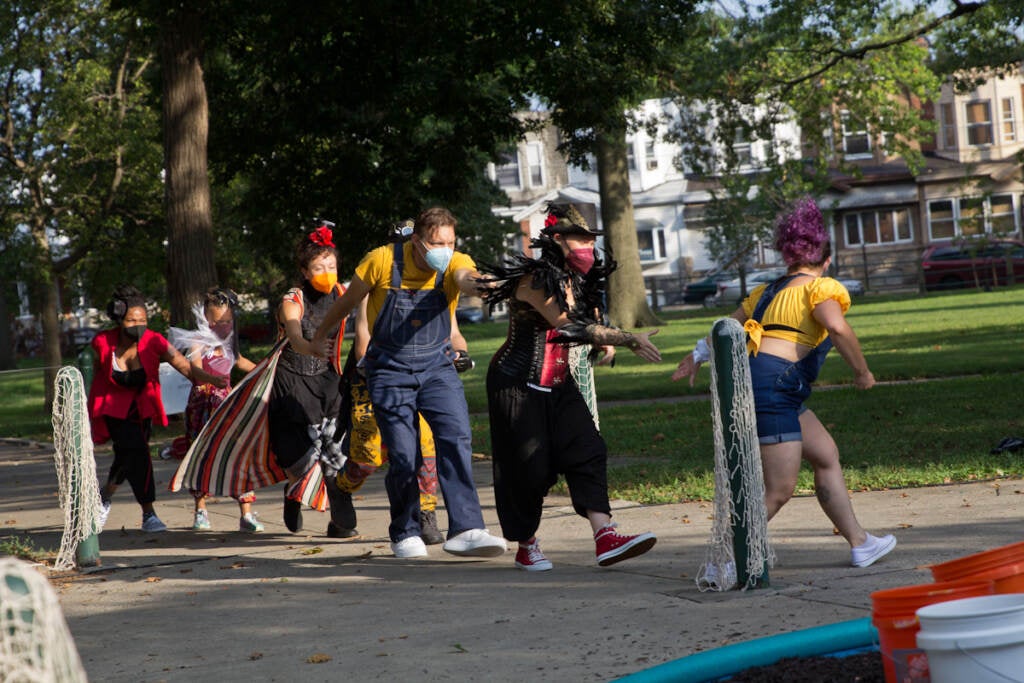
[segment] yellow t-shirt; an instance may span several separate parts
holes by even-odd
[[[393,262],[393,244],[387,244],[373,250],[366,254],[355,270],[355,275],[370,287],[371,291],[367,298],[367,319],[369,328],[372,332],[376,318],[383,305],[391,284],[391,273]],[[431,269],[423,270],[418,267],[413,257],[413,245],[411,241],[403,243],[403,258],[402,289],[424,290],[434,288],[436,272]],[[454,276],[456,271],[462,269],[476,270],[475,262],[466,254],[455,251],[444,276],[443,287],[449,303],[450,314],[454,315],[460,292]]]
[[[838,301],[845,315],[851,304],[850,295],[844,286],[833,278],[822,277],[812,279],[805,284],[781,289],[769,304],[760,323],[748,318],[744,326],[749,335],[748,350],[756,355],[762,336],[781,339],[815,347],[828,336],[827,330],[819,324],[813,316],[813,310],[819,304],[829,299]],[[768,284],[757,286],[742,303],[742,307],[749,318]],[[762,327],[774,324],[783,325],[799,330],[799,332],[788,330],[766,330]]]

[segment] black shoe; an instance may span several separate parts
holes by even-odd
[[[326,533],[329,538],[351,538],[359,535],[358,531],[354,528],[345,528],[338,525],[331,520],[328,524]]]
[[[357,515],[353,503],[352,494],[342,491],[335,485],[327,485],[327,491],[330,507],[331,520],[337,527],[345,529],[355,529],[357,525]]]
[[[420,537],[426,545],[436,545],[444,542],[444,537],[440,532],[437,525],[436,511],[424,512],[420,511],[420,520],[421,530]]]
[[[301,502],[286,498],[284,502],[283,519],[286,526],[291,533],[296,533],[302,530],[303,525],[302,514],[301,510],[302,506]]]

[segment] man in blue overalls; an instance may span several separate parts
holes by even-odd
[[[455,356],[450,343],[451,320],[460,293],[476,294],[478,272],[470,256],[454,251],[456,219],[447,209],[436,207],[423,211],[415,221],[414,233],[408,242],[386,245],[370,251],[359,264],[346,293],[335,302],[318,329],[312,343],[319,356],[328,354],[327,332],[350,313],[367,296],[366,310],[372,338],[363,360],[370,395],[383,443],[388,447],[390,464],[385,480],[392,520],[389,528],[392,550],[397,558],[426,557],[427,549],[420,536],[419,490],[417,481],[418,411],[434,431],[438,477],[449,521],[445,551],[462,556],[495,557],[507,551],[504,539],[490,535],[484,527],[479,500],[472,477],[470,423],[463,387],[452,362]]]

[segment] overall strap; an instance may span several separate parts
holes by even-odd
[[[751,315],[751,318],[760,324],[768,307],[777,294],[791,281],[799,274],[784,275],[766,286]],[[787,325],[779,324],[771,324],[763,326],[763,330],[785,330],[795,332],[800,332],[800,330]]]
[[[402,242],[396,242],[393,246],[393,258],[390,288],[396,290],[401,289],[402,273],[404,266],[404,247]]]

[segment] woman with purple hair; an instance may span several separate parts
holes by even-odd
[[[850,545],[852,566],[867,567],[890,552],[897,543],[892,534],[880,538],[867,533],[856,519],[847,490],[835,441],[815,414],[804,405],[827,352],[833,345],[854,372],[854,386],[869,390],[875,383],[855,334],[844,317],[852,302],[845,286],[823,274],[831,263],[831,249],[821,211],[811,198],[803,198],[777,219],[775,246],[787,265],[787,274],[769,284],[756,287],[732,315],[747,330],[749,359],[765,488],[767,515],[770,520],[793,495],[802,459],[806,459],[813,469],[816,493],[820,506]],[[679,364],[671,379],[676,380],[689,376],[691,387],[701,364],[710,358],[709,339],[703,339]]]

